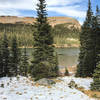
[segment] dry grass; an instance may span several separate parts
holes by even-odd
[[[57,83],[62,82],[62,80],[53,80]]]
[[[0,22],[3,23],[12,23],[13,24],[17,22],[23,22],[23,24],[32,24],[37,20],[35,18],[31,17],[25,17],[21,18],[23,17],[11,16],[4,16],[2,17],[1,15],[0,20]],[[69,17],[48,17],[48,22],[49,20],[50,25],[54,26],[54,25],[68,23],[73,23],[74,26],[75,24],[76,28],[79,28],[80,30],[81,26],[77,20],[73,18]]]
[[[16,92],[17,95],[22,95],[22,93],[20,92]]]
[[[37,87],[41,86],[37,83],[34,85]]]
[[[88,90],[83,89],[85,88],[80,87],[80,88],[77,89],[79,90],[90,97],[91,98],[96,98],[96,100],[100,100],[100,92]],[[76,72],[77,68],[78,67],[73,67],[75,66],[71,67],[68,67],[68,71],[74,73]]]
[[[52,88],[52,87],[48,85],[47,88]]]
[[[90,97],[91,98],[97,98],[95,99],[100,100],[100,92],[88,90],[84,90],[83,88],[78,88],[78,90],[79,90]]]
[[[71,67],[68,67],[68,71],[71,72],[75,73],[77,69],[77,67],[75,66]]]

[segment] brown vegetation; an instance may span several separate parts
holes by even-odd
[[[83,93],[87,95],[91,98],[96,98],[96,100],[100,100],[100,92],[88,90],[85,90],[82,88],[77,89],[83,92]]]
[[[29,24],[33,24],[35,22],[36,18],[32,17],[24,17],[10,16],[0,16],[0,23],[6,23],[4,24],[8,23],[15,24],[16,23]],[[72,23],[75,28],[79,28],[79,30],[81,26],[77,20],[73,18],[67,17],[48,17],[48,20],[51,25],[54,26],[58,24],[65,24],[65,23],[69,24],[69,29],[72,25]],[[70,26],[70,24],[71,24],[71,25]]]

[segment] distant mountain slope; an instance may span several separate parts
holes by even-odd
[[[17,23],[28,24],[33,24],[35,22],[36,18],[30,17],[24,17],[10,16],[0,16],[0,23],[5,23],[3,24],[9,23],[13,24]],[[48,17],[48,20],[51,25],[54,26],[58,24],[65,24],[65,23],[69,24],[69,28],[70,27],[73,25],[75,28],[79,28],[80,30],[81,26],[77,20],[73,18],[69,17]]]
[[[1,16],[0,19],[0,41],[3,37],[3,33],[6,31],[8,37],[9,43],[9,45],[11,45],[11,41],[14,33],[15,34],[16,34],[19,46],[21,47],[24,46],[24,45],[26,42],[28,47],[33,47],[33,41],[34,43],[33,39],[34,29],[34,25],[33,25],[36,20],[36,18],[29,17],[25,17],[9,16]],[[51,34],[52,33],[54,37],[54,45],[57,47],[61,47],[74,46],[74,44],[76,48],[76,44],[78,48],[79,44],[79,35],[81,28],[81,26],[77,20],[69,17],[50,17],[49,16],[48,21],[52,26],[52,30]]]

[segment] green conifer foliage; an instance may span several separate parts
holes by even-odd
[[[10,70],[11,76],[17,76],[19,73],[20,61],[21,57],[21,53],[19,48],[18,47],[16,36],[14,36],[12,40],[11,53],[11,69]]]
[[[96,42],[95,38],[96,36],[92,29],[93,27],[93,13],[91,8],[91,4],[90,0],[89,0],[88,7],[87,16],[85,21],[82,27],[82,32],[80,34],[80,44],[81,44],[80,48],[79,63],[77,69],[77,71],[76,76],[81,77],[91,77],[94,72],[94,70],[96,66],[95,62],[96,64],[95,57],[96,59],[95,47],[96,43],[95,40]]]
[[[97,14],[94,21],[94,25],[93,32],[97,33],[96,34],[96,65],[97,65],[93,75],[93,83],[91,85],[91,90],[98,91],[100,91],[100,11],[98,7],[97,5],[97,10],[96,8]]]
[[[39,3],[37,5],[37,20],[35,24],[34,40],[34,45],[33,45],[35,49],[34,48],[33,59],[31,69],[32,69],[31,74],[38,79],[46,77],[52,77],[57,76],[57,73],[54,72],[56,72],[55,70],[57,66],[55,63],[54,49],[53,44],[53,37],[51,33],[51,27],[48,23],[47,18],[46,5],[45,0],[39,0]]]
[[[97,4],[96,9],[97,14],[99,12],[99,8]]]
[[[93,83],[91,85],[91,90],[100,91],[100,64],[98,64],[94,72],[93,77]]]
[[[9,60],[10,56],[8,45],[8,40],[5,32],[4,35],[1,45],[1,51],[0,49],[1,53],[0,56],[1,54],[1,59],[0,57],[1,61],[1,65],[0,65],[2,69],[3,73],[2,74],[3,77],[8,76],[9,76],[9,72],[10,64],[9,66],[10,62]]]
[[[65,76],[69,76],[69,73],[67,67],[65,70]]]
[[[29,70],[28,66],[29,68],[28,58],[26,50],[26,48],[25,46],[22,57],[21,58],[20,73],[22,76],[27,76],[28,74],[28,68]]]
[[[3,77],[3,65],[2,56],[1,43],[0,44],[0,77]]]
[[[96,34],[96,65],[97,63],[97,66],[100,61],[100,11],[98,7],[98,5],[96,10],[97,12],[96,13],[95,22],[93,30]]]

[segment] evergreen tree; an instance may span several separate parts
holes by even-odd
[[[20,61],[21,57],[21,53],[19,48],[18,47],[16,36],[14,36],[12,40],[11,53],[11,69],[10,70],[11,76],[17,76],[19,73]]]
[[[93,83],[91,85],[91,90],[100,91],[100,64],[98,64],[94,72],[93,77]]]
[[[0,44],[0,77],[3,77],[3,65],[2,56],[1,43]]]
[[[8,45],[8,40],[5,32],[4,35],[1,45],[1,51],[0,49],[1,53],[0,51],[1,55],[0,53],[1,57],[0,59],[2,60],[0,61],[1,63],[0,67],[1,65],[1,70],[3,71],[2,74],[3,77],[8,76],[9,76],[10,73],[9,72],[10,64],[9,66],[10,62],[9,60],[10,56]]]
[[[98,5],[96,11],[97,11],[95,21],[94,27],[93,31],[96,33],[96,64],[97,66],[94,72],[93,77],[93,83],[91,85],[91,90],[100,91],[100,11],[98,7]]]
[[[33,44],[34,48],[33,59],[31,69],[32,69],[31,73],[33,77],[34,76],[37,80],[38,79],[45,77],[52,77],[57,76],[57,73],[55,73],[56,71],[55,72],[55,67],[57,67],[57,65],[55,65],[55,58],[54,54],[53,41],[53,37],[51,33],[51,27],[48,23],[47,18],[46,5],[45,0],[39,0],[39,3],[37,5],[37,17],[38,15],[35,25],[34,40],[34,46]]]
[[[56,74],[57,77],[59,75],[59,67],[58,67],[59,66],[59,62],[58,62],[58,55],[56,51],[56,56],[54,57],[54,67],[56,68],[54,69],[54,73]],[[56,66],[56,67],[55,67]]]
[[[87,16],[85,21],[82,27],[82,32],[80,34],[80,44],[81,44],[80,48],[79,63],[77,69],[77,71],[76,76],[81,77],[89,77],[87,76],[91,77],[94,71],[95,67],[95,56],[96,58],[95,51],[95,44],[96,46],[95,41],[95,35],[92,31],[93,21],[93,13],[91,8],[91,4],[90,0],[89,0],[88,7]]]
[[[97,14],[99,12],[99,8],[97,4],[96,9]]]
[[[100,60],[100,54],[99,56],[100,52],[100,12],[98,7],[97,5],[96,13],[95,22],[93,30],[95,34],[96,32],[96,63],[98,66],[98,64]]]
[[[26,48],[25,46],[23,54],[21,58],[21,63],[20,70],[20,74],[24,76],[27,76],[28,72],[28,68],[29,70],[28,66],[29,68],[28,58],[26,50]]]
[[[65,70],[65,76],[69,76],[69,73],[67,67]]]

